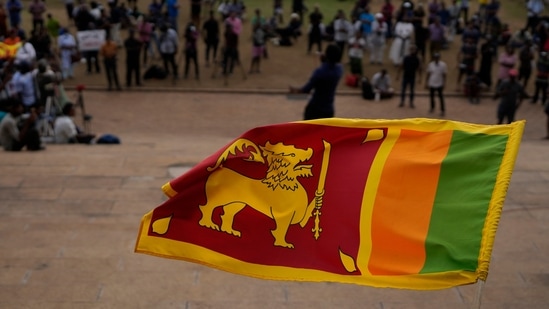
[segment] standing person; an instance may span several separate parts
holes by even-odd
[[[473,43],[472,39],[468,38],[464,43],[460,49],[457,55],[457,67],[459,71],[456,83],[456,91],[461,91],[461,83],[463,76],[468,76],[474,72],[475,72],[475,64],[478,54],[477,50],[477,46]]]
[[[36,122],[38,118],[37,112],[33,109],[31,111],[29,115],[26,119],[22,119],[21,115],[23,114],[23,105],[21,101],[15,98],[8,98],[6,103],[9,112],[0,122],[0,143],[5,151],[19,151],[25,147],[30,151],[41,150],[45,148],[41,145],[40,135],[36,127]]]
[[[265,33],[262,26],[259,21],[254,24],[253,36],[252,39],[253,43],[252,52],[252,57],[250,69],[249,73],[260,73],[260,68],[261,58],[264,54],[265,42]]]
[[[191,7],[191,21],[192,21],[194,25],[200,25],[200,21],[202,5],[202,0],[192,0],[190,1]]]
[[[370,64],[383,64],[383,59],[385,46],[386,36],[388,29],[387,23],[383,20],[384,18],[383,14],[377,13],[375,16],[375,20],[372,24],[372,32],[369,37],[370,59]]]
[[[47,14],[47,20],[45,26],[47,30],[48,35],[52,38],[53,43],[55,44],[57,43],[57,39],[59,35],[59,31],[61,28],[59,21],[52,16],[51,14]]]
[[[7,4],[6,2],[6,7],[9,13],[10,25],[13,28],[18,28],[20,23],[21,23],[21,11],[23,8],[23,6],[20,0],[8,0]]]
[[[178,31],[178,22],[179,8],[179,4],[178,0],[165,0],[166,2],[167,7],[168,21],[170,24],[171,28],[175,30],[176,34]]]
[[[340,49],[343,54],[345,51],[345,47],[350,37],[352,37],[352,25],[346,18],[345,14],[343,10],[339,10],[337,14],[337,19],[333,22],[334,34],[334,40]]]
[[[95,73],[100,73],[99,54],[99,49],[91,49],[84,52],[83,51],[83,55],[86,61],[87,71],[87,75],[91,75],[93,72],[92,68],[95,68]],[[95,30],[95,25],[91,25],[93,26],[89,29],[91,30]]]
[[[135,73],[136,86],[142,86],[140,79],[140,51],[141,53],[143,43],[139,40],[135,38],[135,31],[130,28],[128,38],[124,42],[124,46],[126,50],[126,87],[131,87],[132,83],[132,74]]]
[[[375,19],[374,15],[370,12],[369,6],[365,6],[362,12],[359,16],[359,20],[361,21],[362,27],[361,29],[362,31],[363,36],[368,43],[369,36],[370,36],[372,32],[372,24],[375,20]]]
[[[409,51],[409,48],[413,39],[414,29],[413,25],[408,17],[404,17],[402,21],[398,21],[395,26],[394,33],[394,38],[389,53],[389,57],[395,66],[401,65],[404,57]]]
[[[223,59],[222,63],[223,71],[223,75],[227,76],[232,73],[235,65],[240,65],[240,61],[238,47],[239,38],[237,34],[233,31],[232,24],[226,22],[225,27],[225,34],[224,32],[225,44],[223,54]]]
[[[198,52],[197,51],[197,44],[199,33],[196,28],[193,22],[190,22],[186,28],[184,36],[185,38],[185,48],[184,52],[185,54],[185,61],[184,78],[187,79],[190,64],[191,60],[194,64],[195,72],[195,77],[198,81],[199,77],[199,69],[197,57]]]
[[[293,0],[292,3],[292,11],[293,13],[297,13],[299,16],[300,20],[303,20],[303,15],[306,11],[305,5],[304,4],[304,0]]]
[[[322,22],[323,16],[319,9],[318,5],[316,5],[313,12],[309,16],[309,21],[310,21],[308,33],[308,46],[307,53],[310,53],[313,45],[317,44],[317,52],[321,53],[322,49],[322,42],[325,31],[324,25]]]
[[[46,11],[46,6],[42,0],[33,0],[31,4],[29,6],[29,12],[31,13],[32,17],[32,31],[36,30],[38,26],[43,27],[44,25],[44,17],[43,15]]]
[[[335,113],[334,102],[336,89],[343,73],[343,69],[340,63],[341,59],[341,50],[337,45],[331,44],[326,47],[325,54],[321,56],[321,65],[313,73],[310,79],[303,87],[299,88],[291,86],[289,88],[290,93],[309,93],[314,90],[314,91],[305,109],[304,116],[304,120],[324,118],[329,118],[333,117]]]
[[[210,53],[211,51],[212,55],[212,59],[215,63],[217,56],[217,51],[220,39],[220,30],[219,23],[214,15],[214,11],[210,11],[209,19],[204,23],[202,28],[203,30],[204,41],[206,45],[205,56],[206,63],[206,67],[209,67]]]
[[[515,49],[511,44],[507,44],[504,52],[500,54],[498,60],[499,66],[498,73],[497,77],[498,77],[497,85],[509,77],[508,72],[514,68],[518,60],[515,54]]]
[[[117,90],[121,90],[118,77],[117,68],[117,56],[118,48],[117,44],[113,41],[111,37],[107,35],[105,43],[101,46],[100,53],[103,58],[106,73],[108,82],[108,89],[110,92],[113,88],[113,83]]]
[[[448,41],[451,42],[454,40],[454,36],[458,33],[458,29],[460,26],[459,22],[460,8],[457,0],[451,0],[451,4],[448,8],[450,19],[449,18],[448,35]]]
[[[526,6],[527,10],[527,22],[524,28],[524,30],[526,30],[531,29],[531,33],[533,33],[537,27],[540,20],[540,14],[542,14],[544,10],[544,1],[542,0],[527,0]]]
[[[508,124],[514,121],[516,111],[519,107],[521,105],[522,99],[526,97],[526,95],[523,88],[517,80],[516,78],[518,74],[517,70],[511,69],[509,72],[509,79],[502,81],[498,87],[494,97],[494,99],[501,98],[500,102],[498,106],[497,113],[498,124],[502,124],[506,118]]]
[[[142,15],[137,18],[137,26],[136,26],[139,38],[142,44],[143,62],[146,66],[148,61],[148,56],[153,57],[154,55],[153,50],[154,50],[151,44],[152,35],[153,35],[154,24],[152,23]]]
[[[495,44],[491,35],[486,35],[486,41],[481,45],[481,49],[480,51],[481,55],[480,68],[478,74],[480,81],[489,88],[492,86],[492,65],[496,57],[497,49]]]
[[[414,96],[416,76],[421,84],[421,77],[423,64],[422,63],[422,59],[419,57],[417,48],[414,44],[410,48],[410,53],[404,57],[402,64],[398,68],[396,77],[396,81],[398,81],[402,73],[401,99],[399,107],[404,107],[405,103],[406,89],[409,85],[410,89],[410,93],[409,97],[410,103],[410,108],[415,108],[414,101]]]
[[[350,61],[350,66],[351,74],[355,74],[358,78],[362,78],[363,74],[363,69],[362,60],[364,56],[364,51],[366,47],[366,42],[361,33],[361,31],[356,31],[354,36],[349,41],[349,45],[348,54]]]
[[[542,104],[545,104],[547,97],[547,91],[549,83],[549,59],[548,52],[544,51],[541,51],[536,64],[537,71],[535,85],[535,90],[534,95],[531,102],[532,104],[536,104],[541,93],[541,100]]]
[[[387,38],[391,38],[393,35],[393,30],[392,32],[393,26],[393,21],[394,7],[391,2],[391,0],[385,0],[383,5],[381,9],[381,13],[383,14],[384,20],[387,24],[387,28],[388,30],[386,36]]]
[[[179,43],[177,34],[175,30],[166,26],[167,25],[162,25],[160,28],[159,47],[159,51],[162,57],[165,71],[169,73],[168,65],[171,65],[172,73],[174,80],[178,78],[178,70],[177,65],[175,61],[175,55],[177,54],[178,48]]]
[[[445,30],[444,26],[440,22],[440,18],[437,16],[433,16],[433,22],[428,26],[429,32],[430,50],[429,48],[431,58],[436,53],[440,53],[445,42]]]
[[[274,0],[273,7],[273,14],[274,18],[278,21],[278,23],[282,24],[284,19],[283,17],[284,13],[283,8],[283,0]]]
[[[74,10],[74,0],[63,0],[64,3],[68,21],[71,22],[75,21],[74,20],[74,14],[73,16]]]
[[[65,28],[60,28],[60,35],[58,39],[57,45],[60,51],[60,58],[63,79],[73,78],[73,68],[72,55],[77,52],[77,48],[76,41],[73,35]]]
[[[522,83],[523,88],[526,89],[527,85],[532,73],[532,63],[534,59],[534,54],[532,46],[532,40],[526,40],[524,46],[520,49],[519,56],[519,70],[518,81]]]
[[[428,64],[426,72],[426,76],[425,87],[429,89],[430,93],[430,113],[433,113],[435,109],[435,92],[437,93],[440,101],[440,116],[445,116],[445,106],[444,101],[443,90],[445,86],[447,74],[447,64],[440,60],[440,54],[436,52],[433,56],[433,60]]]
[[[468,21],[469,4],[469,0],[461,0],[460,12],[460,16],[463,15],[463,19],[466,24]]]

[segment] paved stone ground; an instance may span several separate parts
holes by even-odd
[[[344,284],[287,282],[260,280],[222,272],[194,264],[132,253],[141,216],[164,201],[160,186],[177,175],[178,169],[172,168],[196,163],[251,127],[268,124],[300,120],[305,101],[287,100],[284,95],[262,95],[165,92],[86,92],[86,107],[94,117],[92,130],[97,133],[114,133],[123,140],[119,146],[49,145],[45,152],[0,153],[0,308],[179,308],[194,309],[217,308],[437,308],[468,308],[477,292],[476,285],[437,291],[414,291],[374,288]],[[495,242],[490,275],[484,287],[482,309],[520,308],[549,308],[549,240],[549,195],[546,190],[549,183],[549,166],[546,161],[549,142],[541,139],[545,134],[545,117],[540,106],[527,103],[518,112],[519,118],[528,120],[526,130]],[[355,96],[338,96],[337,115],[341,117],[386,118],[429,117],[426,97],[417,98],[417,109],[397,108],[397,101],[367,102]],[[496,102],[486,99],[475,107],[462,99],[448,98],[447,118],[480,123],[494,123]]]

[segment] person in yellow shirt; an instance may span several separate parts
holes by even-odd
[[[100,50],[100,54],[103,58],[103,60],[108,82],[108,89],[109,91],[113,89],[113,84],[115,85],[117,90],[121,90],[118,77],[117,68],[117,59],[118,47],[116,43],[107,34],[105,43],[102,46]]]

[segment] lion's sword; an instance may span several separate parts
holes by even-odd
[[[319,177],[319,181],[317,189],[315,193],[315,209],[313,214],[315,217],[315,225],[312,231],[314,234],[314,238],[317,239],[320,237],[320,233],[322,232],[322,228],[320,226],[320,222],[321,208],[323,204],[323,196],[325,192],[324,188],[325,184],[325,180],[328,166],[331,144],[323,140],[324,149],[322,162],[321,169]]]

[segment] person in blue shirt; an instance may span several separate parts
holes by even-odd
[[[363,9],[365,10],[360,14],[359,19],[362,23],[362,31],[364,39],[368,42],[368,36],[371,34],[372,30],[372,24],[375,20],[374,16],[370,11],[368,7],[367,6]]]
[[[334,103],[336,90],[343,73],[343,69],[340,63],[341,59],[341,50],[336,44],[331,44],[326,47],[325,53],[321,56],[322,63],[313,73],[308,82],[301,88],[289,86],[289,93],[309,93],[313,91],[304,112],[304,120],[307,120],[334,117],[335,112]]]
[[[179,9],[179,5],[178,0],[167,0],[167,7],[168,19],[171,26],[177,33],[178,31],[178,22],[177,24]]]

